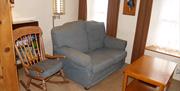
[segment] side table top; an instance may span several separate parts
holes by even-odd
[[[132,76],[138,79],[152,83],[156,85],[160,85],[159,84],[163,85],[167,85],[168,82],[173,74],[174,71],[177,64],[177,63],[170,61],[169,61],[155,57],[145,56],[143,56],[137,60],[133,63],[127,66],[124,70],[124,72],[131,76]]]

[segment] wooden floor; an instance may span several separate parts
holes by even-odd
[[[123,91],[121,90],[122,84],[122,69],[119,70],[115,72],[111,75],[102,81],[98,84],[88,90],[89,91]],[[49,83],[47,84],[48,90],[49,91],[86,91],[83,87],[79,85],[72,81],[69,82],[71,83],[65,84],[53,84]],[[180,91],[180,81],[176,81],[174,80],[173,79],[172,84],[169,90],[167,91]],[[33,86],[31,86],[31,91],[42,91],[37,88]],[[20,79],[22,79],[23,73],[22,69],[20,69],[19,71],[20,77]],[[21,91],[25,91],[23,87],[20,84],[21,90]],[[56,80],[59,78],[54,77],[56,78],[52,78]]]

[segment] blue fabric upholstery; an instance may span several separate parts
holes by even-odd
[[[64,72],[68,78],[80,84],[85,87],[89,87],[92,82],[91,82],[93,78],[91,77],[93,77],[93,73],[91,69],[88,69],[84,67],[77,65],[70,60],[68,59],[64,59],[63,63],[64,67],[64,69],[63,67]]]
[[[45,61],[42,61],[31,66],[30,69],[34,67],[38,67],[42,69],[44,71],[41,73],[39,73],[34,70],[29,70],[29,72],[30,76],[35,77],[40,76],[38,77],[44,78],[48,77],[58,72],[58,70],[59,72],[62,67],[62,62],[59,60],[55,60],[49,59]]]
[[[88,47],[87,34],[85,30],[84,32],[85,28],[85,25],[83,21],[80,21],[71,23],[64,24],[64,25],[60,27],[61,26],[58,26],[52,29],[53,32],[51,32],[53,36],[52,37],[52,41],[54,45],[55,50],[56,49],[61,47],[65,45],[80,51],[84,52],[88,51]],[[80,44],[82,45],[79,45]]]
[[[92,21],[87,21],[86,24],[87,38],[88,39],[89,51],[92,51],[99,48],[101,48],[105,45],[104,44],[105,30],[104,23],[100,22],[102,23],[98,22]]]
[[[91,57],[88,55],[86,55],[86,54],[72,48],[68,47],[61,47],[59,53],[64,55],[71,60],[71,62],[75,63],[77,65],[84,67],[91,67],[92,65],[91,61]]]
[[[105,48],[100,48],[102,49],[98,49],[92,52],[88,53],[88,54],[92,59],[93,68],[92,68],[94,73],[99,72],[105,69],[109,69],[107,68],[113,65],[114,64],[115,64],[119,62],[119,60],[123,60],[123,58],[125,58],[127,54],[125,51],[123,51],[115,49]]]
[[[120,49],[121,50],[125,51],[125,49],[127,45],[127,41],[115,38],[107,36],[105,38],[105,47],[112,48]]]
[[[123,66],[127,54],[125,50],[127,43],[126,41],[119,39],[108,37],[105,33],[104,24],[99,22],[91,21],[87,21],[81,22],[83,21],[78,21],[78,25],[77,22],[73,22],[60,26],[57,27],[52,30],[53,50],[54,55],[55,54],[62,54],[66,56],[67,57],[63,62],[64,71],[66,75],[70,79],[82,85],[83,86],[88,88],[96,84],[100,81],[107,77],[109,75]],[[77,33],[77,29],[83,29],[81,31],[79,30]],[[73,26],[77,28],[68,28]],[[71,41],[70,43],[66,43],[66,41]],[[69,31],[70,32],[65,32],[65,31]]]
[[[117,63],[110,66],[102,71],[95,73],[94,73],[92,78],[94,79],[91,79],[91,83],[86,86],[86,87],[90,87],[96,84],[100,81],[104,79],[108,76],[112,74],[114,72],[121,68],[124,64],[125,63],[125,59],[122,60]]]

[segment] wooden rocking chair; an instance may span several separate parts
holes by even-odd
[[[47,91],[46,81],[57,83],[67,83],[68,81],[64,78],[64,74],[62,68],[62,63],[59,58],[65,58],[65,56],[61,55],[49,56],[51,55],[45,55],[45,52],[42,37],[42,33],[41,29],[37,26],[29,26],[27,27],[22,27],[15,30],[14,30],[13,34],[14,36],[15,48],[17,56],[18,59],[20,60],[25,71],[25,75],[28,79],[26,85],[22,80],[20,81],[23,86],[26,90],[30,91],[30,84],[31,84],[41,89],[43,89],[43,91]],[[58,75],[62,77],[63,79],[63,81],[51,81],[49,80],[53,75]],[[35,82],[32,82],[32,80],[37,80],[41,82],[40,84],[36,84]]]

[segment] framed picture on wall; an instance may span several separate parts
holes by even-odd
[[[124,0],[124,5],[123,14],[126,15],[130,15],[135,16],[136,10],[136,8],[137,0]]]

